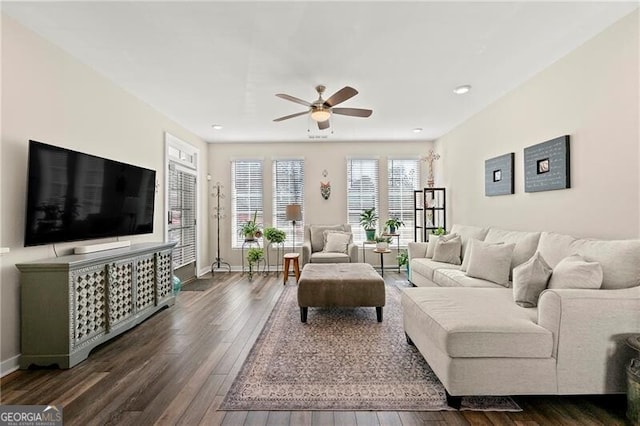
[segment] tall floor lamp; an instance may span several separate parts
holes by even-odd
[[[292,221],[293,231],[293,251],[296,251],[295,243],[296,225],[296,221],[302,220],[301,206],[298,204],[291,204],[286,206],[286,220]]]

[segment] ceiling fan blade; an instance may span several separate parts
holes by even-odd
[[[345,86],[345,87],[341,89],[335,93],[324,102],[324,105],[331,107],[343,102],[358,94],[357,90],[349,86]]]
[[[274,120],[272,121],[277,122],[285,120],[299,116],[303,115],[308,114],[308,111],[303,111],[305,112],[301,112],[289,115],[274,119]]]
[[[332,113],[350,116],[361,117],[365,118],[371,116],[372,110],[368,109],[352,108],[332,108]]]
[[[318,127],[320,130],[324,130],[330,127],[330,123],[329,120],[324,120],[326,121],[318,122]]]
[[[306,106],[311,106],[311,103],[296,97],[291,96],[286,94],[276,94],[276,96],[281,98],[287,100]]]

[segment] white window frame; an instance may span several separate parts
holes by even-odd
[[[346,178],[347,186],[347,198],[346,202],[347,212],[346,222],[351,224],[354,241],[354,243],[359,244],[366,240],[365,232],[359,222],[359,215],[365,209],[375,207],[376,215],[380,216],[379,206],[380,204],[380,173],[379,158],[375,157],[355,157],[351,158],[347,158],[347,174]],[[373,191],[368,195],[373,195],[373,200],[368,200],[363,197],[364,193],[352,185],[357,181],[356,177],[365,175],[369,173],[373,173],[373,184],[374,186]],[[376,233],[380,232],[380,224],[378,221],[378,228]],[[353,194],[359,194],[359,197],[354,197]],[[350,201],[355,198],[360,198],[356,200]]]
[[[256,175],[260,177],[260,186],[259,191],[260,199],[257,217],[257,221],[262,230],[265,211],[264,210],[265,206],[264,201],[264,162],[262,159],[250,158],[231,159],[231,208],[232,212],[231,219],[231,224],[232,240],[231,238],[232,249],[241,249],[245,238],[239,235],[239,227],[241,223],[238,219],[238,190],[236,184],[236,164],[245,163],[259,163],[259,171]],[[242,212],[242,214],[248,213],[252,219],[255,209],[253,205],[247,212]],[[247,194],[243,193],[240,195],[244,201]],[[246,221],[242,219],[242,224]]]
[[[199,209],[200,204],[199,193],[198,177],[200,165],[200,154],[199,149],[165,131],[165,146],[164,195],[164,213],[163,217],[164,233],[164,240],[169,242],[169,230],[168,215],[170,214],[169,197],[169,175],[168,171],[171,164],[178,166],[184,171],[188,171],[196,176],[195,199],[195,258],[195,273],[197,277],[200,270],[199,249],[201,243],[200,238],[199,226],[202,222]]]
[[[401,157],[396,158],[388,158],[387,162],[388,184],[387,194],[388,212],[389,218],[393,217],[397,217],[405,223],[405,227],[401,227],[395,232],[400,234],[400,245],[404,247],[410,242],[414,241],[414,190],[420,189],[421,161],[419,157]],[[396,172],[397,168],[401,167],[401,163],[410,164],[413,166],[413,171],[410,175],[398,176]],[[398,204],[394,202],[395,197],[391,194],[395,192],[401,193]],[[399,190],[394,190],[398,185],[402,185]],[[383,222],[380,227],[385,227]]]
[[[302,213],[302,220],[296,221],[295,236],[295,244],[297,248],[303,244],[304,220],[304,171],[305,165],[304,158],[278,158],[272,160],[272,183],[273,187],[272,196],[272,222],[274,227],[285,231],[286,235],[285,246],[292,246],[293,242],[292,230],[293,230],[291,221],[286,220],[286,205],[291,204],[300,204]],[[278,192],[278,174],[277,169],[279,164],[289,163],[296,162],[301,163],[299,174],[292,179],[282,183],[290,187],[293,185],[298,185],[300,190],[296,193],[284,193]]]

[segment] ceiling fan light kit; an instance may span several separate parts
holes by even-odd
[[[349,99],[359,92],[350,86],[346,86],[335,93],[325,101],[322,96],[325,90],[325,86],[319,85],[315,87],[319,96],[317,100],[312,103],[290,95],[284,94],[276,94],[276,96],[289,101],[309,107],[307,111],[292,114],[274,119],[277,122],[304,115],[309,114],[310,118],[318,123],[318,127],[321,131],[330,127],[329,120],[332,114],[336,114],[357,117],[367,118],[372,114],[372,110],[368,109],[354,108],[333,108],[337,105]]]
[[[316,109],[311,112],[311,117],[314,121],[318,122],[322,122],[327,121],[330,117],[331,115],[330,110],[325,109],[321,107]]]

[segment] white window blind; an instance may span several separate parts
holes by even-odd
[[[286,206],[290,204],[299,204],[301,207],[303,220],[296,221],[295,236],[296,246],[300,246],[303,241],[304,217],[304,160],[300,159],[293,159],[289,160],[273,160],[273,226],[277,228],[285,231],[287,235],[285,244],[290,246],[293,242],[292,230],[293,232],[292,222],[286,219]]]
[[[400,232],[400,244],[404,245],[413,240],[414,234],[414,190],[419,189],[420,165],[420,159],[390,159],[388,162],[388,196],[389,218],[398,218],[406,225],[395,232]]]
[[[348,222],[352,227],[354,241],[358,243],[366,240],[365,231],[359,223],[360,219],[360,213],[365,209],[374,207],[379,216],[378,169],[378,159],[347,159],[347,200]]]
[[[178,268],[196,260],[196,179],[195,172],[187,169],[173,162],[169,162],[169,168],[168,185],[169,183],[168,200],[169,211],[168,214],[168,235],[169,241],[174,241],[178,243],[173,250],[173,258],[174,268]]]
[[[263,170],[262,161],[258,160],[233,160],[232,165],[232,242],[234,248],[240,248],[244,240],[244,236],[240,236],[238,232],[242,225],[253,218],[257,211],[256,220],[262,228],[263,220]]]

